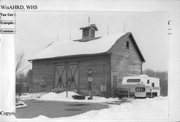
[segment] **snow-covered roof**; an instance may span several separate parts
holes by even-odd
[[[62,41],[56,41],[51,44],[38,53],[32,58],[29,60],[34,60],[43,59],[59,57],[72,56],[78,55],[95,54],[104,53],[108,51],[115,43],[118,39],[124,35],[126,34],[124,33],[119,33],[121,34],[116,34],[108,35],[98,38],[94,40],[84,42],[74,41],[73,40],[69,41],[63,43]]]
[[[129,35],[132,39],[132,42],[134,45],[143,63],[145,60],[134,39],[131,33],[129,32],[127,33],[123,33],[108,35],[100,37],[95,38],[89,41],[68,40],[66,41],[56,41],[50,44],[38,53],[32,58],[31,57],[30,61],[35,60],[45,59],[49,59],[61,57],[74,56],[85,55],[100,54],[108,52],[111,48],[116,42],[117,40],[123,36],[128,37]]]

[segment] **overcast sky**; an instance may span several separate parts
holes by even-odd
[[[90,17],[90,24],[96,24],[99,30],[95,35],[100,36],[106,35],[109,31],[109,34],[115,34],[123,32],[132,32],[133,35],[146,61],[143,65],[143,69],[151,69],[161,71],[167,70],[168,66],[168,27],[167,20],[168,22],[168,17],[167,13],[160,12],[142,13],[133,13],[103,12],[104,13],[98,12],[54,12],[30,12],[32,13],[26,12],[18,12],[16,18],[16,50],[17,54],[22,52],[26,55],[25,60],[26,60],[33,56],[41,50],[52,41],[67,41],[71,39],[77,39],[81,38],[82,34],[79,28],[83,27],[88,25],[88,17]],[[24,66],[28,64],[29,63],[25,63]]]

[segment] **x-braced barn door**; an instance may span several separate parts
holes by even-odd
[[[55,88],[66,89],[70,90],[74,90],[74,89],[78,90],[78,67],[76,63],[67,63],[63,64],[60,64],[56,65],[55,80]]]
[[[65,65],[61,64],[62,65],[56,65],[56,69],[54,70],[56,70],[55,74],[56,72],[55,77],[55,88],[60,88],[65,89],[66,76],[66,72],[65,74],[66,70],[65,72],[66,68]]]
[[[67,71],[68,77],[68,89],[74,89],[78,90],[78,68],[77,64],[68,64],[67,67],[68,73]]]

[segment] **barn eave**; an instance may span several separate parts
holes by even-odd
[[[28,60],[28,61],[32,63],[34,61],[47,60],[52,60],[59,59],[72,58],[79,58],[89,56],[106,56],[107,54],[107,56],[111,54],[110,52],[106,51],[106,52],[91,54],[84,54],[74,55],[70,55],[55,57],[45,58],[35,59],[30,60],[32,59]]]

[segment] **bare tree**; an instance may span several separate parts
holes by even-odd
[[[24,59],[24,53],[20,53],[16,58],[16,75],[18,75],[21,71],[22,65],[23,67]]]
[[[24,53],[21,53],[17,55],[16,60],[16,70],[15,68],[16,74],[16,93],[20,96],[22,93],[23,89],[23,85],[22,85],[25,80],[25,76],[22,72],[22,69],[24,61]],[[20,98],[17,98],[17,102],[19,99]]]
[[[147,69],[143,71],[144,73],[145,74],[152,77],[156,77],[160,79],[161,94],[163,96],[167,96],[168,94],[168,72],[166,71],[156,71],[149,69]]]

